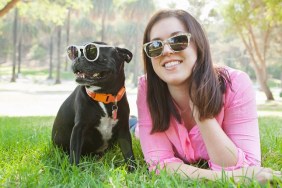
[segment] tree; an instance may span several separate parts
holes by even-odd
[[[15,9],[14,21],[13,26],[13,58],[12,75],[11,82],[16,82],[16,65],[17,49],[17,35],[18,19],[18,9]]]
[[[98,0],[93,0],[93,4],[94,10],[93,12],[94,18],[100,18],[101,20],[101,37],[100,41],[106,41],[107,39],[106,35],[107,27],[108,26],[107,21],[110,18],[108,17],[114,18],[114,4],[113,0],[102,0],[104,1]]]
[[[7,14],[12,8],[16,6],[16,4],[21,0],[11,0],[11,1],[7,3],[4,7],[5,8],[0,9],[0,17],[1,17]]]
[[[261,88],[264,92],[268,100],[274,100],[274,97],[267,84],[268,79],[267,68],[267,57],[270,41],[275,40],[275,36],[271,35],[271,34],[276,27],[281,27],[282,19],[282,11],[281,13],[282,5],[276,0],[255,0],[251,1],[239,0],[231,0],[223,6],[223,16],[225,20],[229,27],[229,31],[238,34],[243,42],[246,49],[250,56],[251,60],[256,76],[258,82]]]
[[[131,48],[133,51],[134,57],[133,55],[133,60],[134,64],[133,69],[131,72],[133,73],[133,82],[136,87],[137,83],[137,79],[140,74],[140,70],[142,66],[142,58],[141,56],[142,48],[139,47],[142,46],[142,42],[143,32],[147,23],[149,19],[149,18],[155,9],[155,7],[152,1],[150,0],[132,0],[134,1],[129,1],[122,4],[123,10],[123,16],[126,20],[130,27],[125,30],[124,29],[124,33],[129,33],[126,35],[124,35],[125,39],[125,43],[128,45],[132,44]]]

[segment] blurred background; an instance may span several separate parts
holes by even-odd
[[[57,110],[58,103],[52,104],[52,97],[60,100],[60,105],[63,100],[74,88],[74,77],[70,68],[71,64],[66,57],[66,47],[71,44],[76,44],[80,45],[92,41],[103,41],[113,45],[128,48],[134,55],[132,62],[125,66],[128,90],[128,94],[135,94],[138,77],[143,74],[143,69],[141,53],[144,28],[152,14],[162,8],[178,8],[186,10],[194,16],[203,26],[209,38],[214,63],[225,65],[242,70],[248,73],[252,80],[260,98],[258,102],[273,101],[281,102],[282,90],[282,0],[277,0],[0,0],[0,105],[0,115],[9,115],[8,111],[16,113],[18,106],[25,105],[27,94],[37,94],[30,96],[33,103],[43,101],[35,96],[45,96],[43,105],[49,105]],[[45,111],[37,105],[36,112]],[[134,96],[131,102],[135,104]],[[16,106],[10,106],[14,102]],[[59,94],[63,94],[60,99]]]

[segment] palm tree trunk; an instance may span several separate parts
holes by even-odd
[[[57,64],[56,79],[55,84],[59,84],[61,83],[60,76],[61,59],[60,56],[61,58],[61,51],[60,53],[61,49],[60,51],[61,45],[61,26],[58,26],[58,30],[57,33],[58,31],[57,35],[58,33],[57,42]]]
[[[66,31],[66,43],[67,47],[69,45],[70,31],[70,16],[71,10],[69,7],[68,12],[67,20]],[[65,71],[67,71],[69,66],[67,57],[66,56],[65,63]]]
[[[13,58],[12,75],[11,82],[16,82],[16,65],[17,49],[17,34],[18,18],[18,10],[16,7],[14,16],[13,33]]]
[[[53,70],[53,61],[52,63],[53,57],[53,32],[51,32],[50,36],[49,51],[49,75],[47,79],[53,79],[53,74],[52,76]]]

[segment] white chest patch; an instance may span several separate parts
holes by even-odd
[[[101,107],[106,115],[100,119],[100,124],[97,128],[100,133],[101,133],[103,141],[104,142],[102,146],[96,151],[101,152],[103,152],[106,148],[107,150],[108,145],[108,141],[111,139],[112,135],[112,131],[113,127],[117,124],[118,120],[119,119],[114,120],[111,116],[110,118],[106,110],[105,105],[101,102],[99,102],[100,107]]]

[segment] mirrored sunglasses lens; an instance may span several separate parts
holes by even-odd
[[[168,42],[169,42],[171,49],[175,51],[181,51],[187,48],[188,44],[189,40],[188,42],[188,37],[185,35],[181,35],[177,36],[170,38]]]
[[[88,60],[95,60],[98,54],[98,50],[96,46],[97,45],[92,44],[88,44],[85,48],[85,53],[87,54],[84,54]]]
[[[148,56],[150,57],[154,57],[158,56],[162,54],[163,46],[161,42],[159,41],[154,41],[152,42],[148,44],[147,43],[146,49],[145,47]]]
[[[77,58],[79,53],[77,48],[74,46],[70,46],[67,50],[67,54],[70,60],[75,60],[73,59]]]

